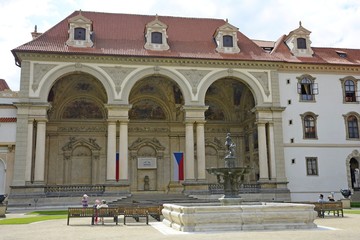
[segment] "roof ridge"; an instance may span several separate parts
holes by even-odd
[[[168,18],[187,19],[192,19],[197,20],[201,19],[206,20],[213,20],[226,22],[226,20],[219,18],[215,18],[197,17],[188,17],[178,16],[162,15],[158,13],[154,14],[155,15],[147,14],[142,14],[124,13],[117,13],[107,12],[89,11],[85,11],[81,10],[81,14],[82,13],[103,14],[122,15],[135,16],[152,17],[156,18],[156,15],[161,18],[162,17]],[[75,13],[79,13],[80,11],[74,11],[70,16]]]

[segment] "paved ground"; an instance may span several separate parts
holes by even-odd
[[[90,226],[90,219],[82,219],[78,218],[70,219],[70,225],[67,226],[67,219],[46,221],[23,225],[0,225],[0,240],[19,240],[26,239],[47,240],[58,239],[65,240],[70,239],[85,240],[98,239],[96,240],[119,239],[126,239],[137,240],[135,239],[158,240],[165,239],[198,240],[219,239],[223,240],[230,239],[273,240],[271,239],[282,240],[295,240],[299,239],[312,240],[328,240],[332,239],[351,240],[359,239],[360,214],[346,214],[343,218],[339,217],[327,216],[323,219],[316,219],[315,222],[318,226],[318,229],[308,230],[274,231],[241,232],[185,233],[176,231],[166,227],[162,223],[151,220],[150,225],[146,225],[144,222],[138,223],[133,221],[126,225],[122,224],[122,217],[119,225],[115,225],[110,219],[106,220],[105,225],[100,225]],[[18,211],[6,214],[6,218],[20,217],[24,214]]]

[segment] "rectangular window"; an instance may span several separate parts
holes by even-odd
[[[300,49],[304,49],[308,48],[306,46],[306,39],[304,38],[297,38],[297,48]]]
[[[310,176],[317,176],[318,174],[318,167],[317,158],[315,157],[306,157],[306,167],[307,175]]]
[[[74,31],[74,40],[86,40],[86,29],[82,28],[75,28]]]
[[[152,32],[151,35],[151,43],[156,44],[162,44],[162,33],[160,32]]]
[[[225,35],[224,37],[223,35],[223,47],[233,47],[233,37],[229,35]]]

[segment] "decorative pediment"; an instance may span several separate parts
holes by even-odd
[[[169,48],[167,41],[168,36],[167,35],[167,25],[159,20],[157,14],[154,20],[150,22],[146,25],[145,34],[145,38],[146,42],[144,46],[144,48],[148,50],[161,51],[168,50]]]
[[[129,150],[139,149],[141,147],[148,145],[148,146],[152,146],[154,149],[164,151],[165,149],[165,147],[161,145],[161,144],[158,139],[154,138],[139,138],[133,142],[129,148]]]
[[[88,149],[100,151],[101,149],[101,147],[96,143],[96,139],[94,138],[90,138],[87,140],[83,138],[77,139],[74,137],[70,137],[69,142],[61,149],[64,151],[73,151],[76,147],[80,146],[84,146],[90,148]]]
[[[228,20],[226,20],[226,23],[218,28],[215,33],[214,35],[215,41],[217,45],[216,51],[223,53],[239,53],[240,49],[237,44],[238,40],[237,36],[238,28],[228,23]]]
[[[289,33],[287,38],[285,39],[285,43],[286,43],[290,50],[294,55],[294,56],[301,57],[312,57],[313,53],[314,53],[311,47],[311,43],[310,38],[311,31],[308,30],[302,26],[301,22],[299,22],[299,27]]]
[[[93,42],[92,35],[93,35],[92,28],[92,21],[89,19],[83,16],[80,11],[78,15],[68,19],[69,25],[68,34],[69,32],[69,37],[66,43],[68,46],[77,47],[91,47],[93,46]]]

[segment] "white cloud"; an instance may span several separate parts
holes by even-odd
[[[193,0],[134,0],[130,1],[108,0],[104,1],[94,0],[67,0],[63,1],[53,0],[0,0],[0,58],[0,78],[5,79],[12,90],[19,90],[20,74],[20,68],[16,67],[10,50],[31,40],[31,33],[37,24],[39,32],[44,32],[76,10],[119,13],[127,13],[153,15],[157,14],[161,15],[191,17],[198,17],[228,19],[231,24],[235,26],[248,37],[253,39],[276,40],[281,36],[288,33],[298,27],[299,21],[302,21],[302,25],[312,32],[311,37],[314,46],[323,47],[359,48],[358,34],[360,27],[360,2],[356,0],[304,0],[300,1],[290,0]]]

